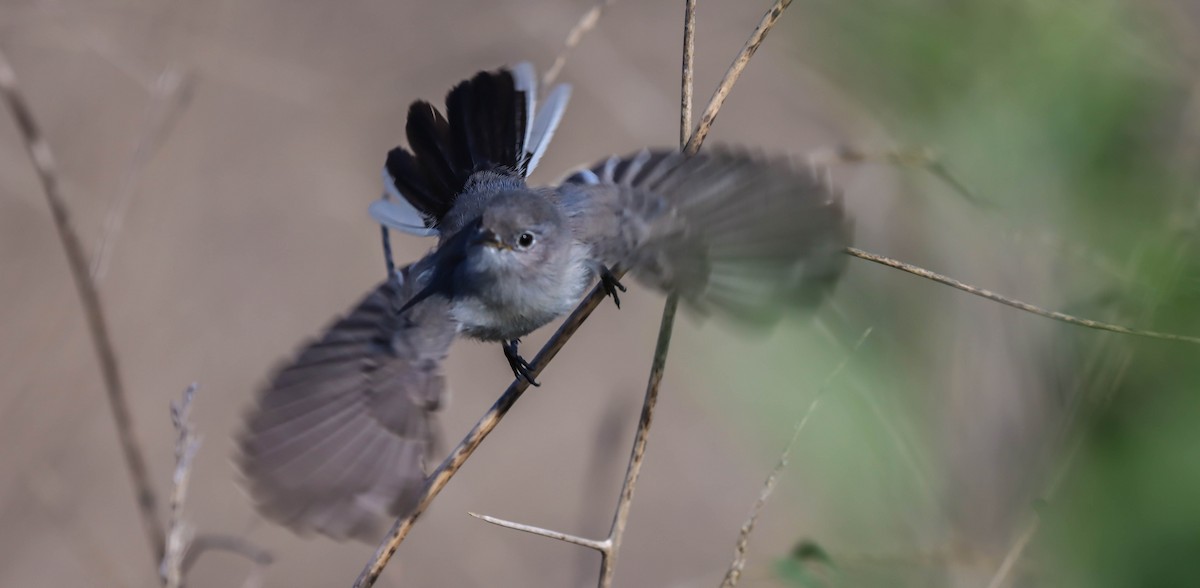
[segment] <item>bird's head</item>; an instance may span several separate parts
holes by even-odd
[[[565,219],[553,202],[543,195],[530,191],[513,191],[498,196],[489,203],[479,222],[470,245],[470,256],[482,266],[492,269],[513,269],[544,264],[552,258],[556,248],[560,248],[567,237]]]

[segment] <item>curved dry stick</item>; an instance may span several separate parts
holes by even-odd
[[[852,256],[910,273],[1013,308],[1054,320],[1083,327],[1148,338],[1200,344],[1200,336],[1185,335],[1138,329],[1079,317],[1056,311],[1049,310],[1018,300],[1006,297],[914,265],[852,247],[847,247],[844,252]]]
[[[89,274],[88,260],[78,235],[70,220],[69,211],[60,191],[54,157],[17,83],[15,73],[4,53],[0,50],[0,92],[13,117],[36,170],[51,212],[56,232],[62,245],[80,299],[102,375],[120,444],[133,487],[144,533],[152,551],[155,562],[160,562],[164,556],[165,535],[157,514],[157,499],[150,481],[145,459],[136,436],[121,377],[116,353],[109,334],[98,291]]]
[[[754,54],[765,39],[767,34],[777,21],[783,12],[791,4],[793,0],[777,0],[764,16],[726,73],[721,83],[715,92],[701,118],[699,125],[690,138],[684,150],[687,154],[695,154],[707,136],[724,102],[736,81]]]

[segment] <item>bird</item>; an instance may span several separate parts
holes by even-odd
[[[318,533],[338,539],[376,540],[391,519],[411,511],[420,497],[437,436],[436,414],[442,407],[446,384],[442,366],[453,342],[461,337],[500,343],[514,376],[538,385],[518,347],[520,338],[568,313],[598,283],[619,307],[623,273],[651,289],[676,296],[695,316],[721,316],[738,323],[768,329],[790,311],[814,308],[829,296],[842,274],[853,228],[838,191],[812,170],[787,158],[734,147],[718,147],[690,156],[674,149],[645,149],[602,159],[547,186],[531,186],[527,179],[540,162],[562,118],[572,89],[563,83],[551,89],[540,107],[535,69],[525,62],[476,74],[454,86],[446,96],[444,113],[427,101],[412,102],[406,121],[407,144],[388,151],[383,170],[384,195],[367,207],[371,217],[386,228],[438,240],[429,254],[394,272],[272,374],[245,418],[237,460],[248,490],[261,514],[299,533]]]

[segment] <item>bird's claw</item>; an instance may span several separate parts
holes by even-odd
[[[615,305],[620,309],[620,300],[618,292],[625,292],[628,290],[607,267],[602,267],[600,273],[600,282],[606,294],[612,298]]]
[[[519,339],[515,339],[502,345],[505,356],[516,378],[525,380],[531,385],[537,387],[541,384],[535,380],[532,374],[532,369],[529,363],[519,355],[518,350]]]

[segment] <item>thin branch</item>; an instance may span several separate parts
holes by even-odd
[[[1083,327],[1149,338],[1200,344],[1200,337],[1138,329],[1082,318],[1056,311],[1051,311],[1019,300],[1013,299],[907,263],[852,247],[847,247],[845,252],[852,256],[907,272],[1013,308],[1058,321]]]
[[[681,105],[680,138],[680,149],[685,148],[692,131],[692,116],[694,97],[694,64],[696,13],[696,0],[685,0],[685,19],[682,58]]]
[[[184,582],[184,565],[185,555],[189,549],[194,530],[183,518],[183,512],[186,501],[192,463],[200,445],[200,440],[196,437],[190,418],[191,406],[197,386],[194,382],[185,390],[179,403],[171,402],[171,419],[177,434],[175,449],[176,466],[172,478],[173,489],[170,498],[170,512],[167,531],[166,552],[161,563],[160,573],[166,588],[180,588]]]
[[[53,154],[18,85],[15,73],[4,53],[0,50],[0,92],[16,123],[39,178],[80,299],[102,375],[119,442],[133,487],[144,533],[155,562],[161,562],[164,554],[165,535],[157,513],[157,499],[150,481],[144,456],[136,435],[119,369],[117,356],[109,334],[98,291],[89,274],[88,261],[79,237],[70,220],[69,211],[61,192]]]
[[[157,76],[149,88],[151,95],[144,111],[141,128],[132,157],[122,176],[118,192],[106,215],[101,235],[94,250],[90,276],[98,282],[106,275],[116,240],[122,229],[124,220],[137,194],[145,167],[168,135],[172,125],[185,106],[190,96],[191,76],[177,67],[170,67]]]
[[[672,293],[665,303],[644,402],[625,478],[609,535],[608,540],[611,544],[610,550],[602,557],[600,578],[598,584],[599,588],[609,588],[612,584],[616,561],[624,531],[627,523],[634,492],[644,458],[655,406],[664,372],[678,306],[678,296]]]
[[[468,512],[469,515],[495,525],[550,538],[604,552],[611,548],[611,544],[608,540],[598,541],[538,527],[510,521],[486,515]]]
[[[570,30],[564,43],[551,66],[547,69],[541,81],[542,88],[551,86],[561,72],[569,54],[580,42],[585,34],[595,28],[604,10],[614,2],[614,0],[597,0],[595,4],[583,15],[574,27]]]
[[[764,16],[726,73],[721,83],[713,95],[700,120],[699,125],[689,140],[684,150],[687,154],[695,154],[706,138],[724,102],[741,73],[786,8],[791,4],[792,0],[778,0]]]
[[[745,565],[748,542],[762,509],[773,492],[779,476],[787,466],[792,452],[801,432],[824,397],[829,385],[848,365],[851,354],[857,351],[874,328],[867,328],[839,363],[826,377],[819,387],[817,393],[795,426],[791,437],[780,456],[775,466],[767,478],[753,506],[751,514],[742,525],[736,545],[734,558],[721,584],[721,588],[734,588],[739,581]]]
[[[1001,588],[1025,549],[1036,533],[1040,525],[1040,516],[1034,514],[1032,518],[1008,552],[988,584],[986,588]]]
[[[871,162],[880,162],[899,166],[924,170],[943,182],[966,201],[980,208],[990,210],[995,208],[994,204],[981,198],[964,183],[951,173],[934,150],[921,146],[911,146],[875,151],[868,151],[848,146],[840,146],[836,148],[820,149],[809,154],[808,159],[810,166],[828,167],[839,164],[853,164]]]

